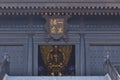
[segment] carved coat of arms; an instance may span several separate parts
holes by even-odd
[[[59,39],[64,38],[66,31],[67,27],[66,23],[66,19],[65,18],[61,18],[57,17],[59,18],[53,17],[51,19],[51,17],[47,19],[47,22],[46,29],[49,36],[50,37],[54,39],[55,40],[61,40]]]

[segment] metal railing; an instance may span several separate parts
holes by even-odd
[[[4,75],[9,73],[9,63],[7,59],[3,59],[5,60],[0,64],[0,80],[2,80],[4,77]]]
[[[117,70],[110,61],[109,59],[106,59],[105,64],[106,64],[107,72],[109,75],[111,79],[112,80],[120,80],[120,76]]]

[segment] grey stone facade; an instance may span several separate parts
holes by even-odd
[[[54,41],[52,40],[48,42],[45,41],[46,32],[45,31],[45,20],[40,15],[36,16],[22,16],[18,15],[20,16],[0,16],[0,58],[1,62],[3,60],[3,56],[7,53],[10,57],[10,74],[8,75],[33,75],[37,76],[38,74],[38,46],[41,45],[75,45],[75,62],[76,74],[77,76],[84,75],[103,75],[105,74],[104,65],[103,67],[105,56],[106,58],[107,53],[109,53],[110,57],[110,59],[113,63],[118,69],[119,71],[120,61],[120,53],[119,55],[120,49],[120,23],[119,25],[120,17],[118,16],[70,16],[72,17],[68,19],[68,25],[69,23],[67,35],[69,39],[68,42],[66,42],[62,40],[58,41]]]
[[[103,75],[105,74],[104,59],[108,53],[112,62],[120,72],[120,53],[119,55],[120,49],[120,1],[118,0],[73,0],[75,1],[69,0],[16,0],[0,0],[0,61],[2,61],[5,54],[8,54],[10,58],[10,71],[9,75],[29,75],[38,76],[38,46],[43,45],[74,45],[75,47],[75,64],[76,74],[77,76],[86,75]],[[66,42],[63,40],[57,41],[51,40],[47,42],[45,41],[46,35],[45,25],[46,23],[45,16],[69,16],[69,18],[67,22],[68,24],[68,28],[67,33],[68,41]]]

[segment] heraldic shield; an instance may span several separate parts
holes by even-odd
[[[72,48],[72,46],[68,45],[69,46],[65,45],[66,46],[63,45],[59,46],[61,45],[56,45],[50,46],[46,45],[47,46],[44,45],[39,47],[41,48],[40,49],[42,54],[41,53],[42,57],[42,58],[44,62],[44,63],[46,66],[49,73],[48,74],[52,76],[57,76],[55,75],[60,76],[64,75],[64,71],[66,66],[67,66],[70,56]]]
[[[66,30],[67,29],[66,18],[61,17],[59,18],[60,17],[55,18],[57,17],[52,17],[51,19],[51,17],[47,19],[47,23],[46,28],[48,35],[55,40],[58,40],[65,36]]]

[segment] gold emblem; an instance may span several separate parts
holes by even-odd
[[[63,73],[66,65],[68,64],[72,49],[72,46],[70,45],[57,45],[51,46],[47,45],[46,47],[46,45],[42,45],[41,47],[40,45],[40,49],[42,56],[42,58],[45,64],[46,65],[49,72],[49,76],[50,75],[54,76],[57,72],[57,75],[61,76],[65,73]]]
[[[50,21],[50,33],[53,34],[63,34],[64,32],[64,19],[60,18],[62,19],[56,18],[58,19],[54,18],[56,19],[50,19],[49,23]]]
[[[46,37],[46,41],[49,41],[51,39],[58,41],[61,39],[65,40],[66,42],[67,40],[67,34],[66,36],[67,28],[67,17],[62,17],[64,16],[59,17],[51,16],[52,17],[48,16],[50,17],[46,17],[47,22],[46,25],[47,34]]]

